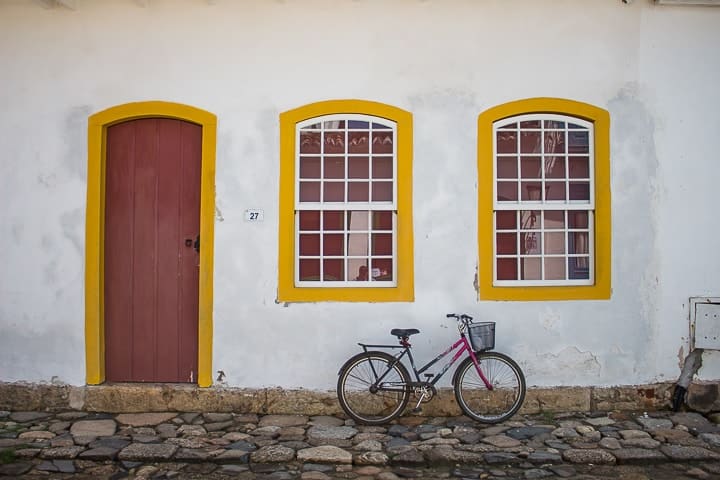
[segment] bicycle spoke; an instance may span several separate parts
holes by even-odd
[[[492,387],[492,391],[488,389],[485,383],[480,377],[474,364],[468,358],[459,368],[460,373],[455,386],[455,393],[459,404],[467,415],[479,421],[490,423],[495,423],[505,420],[514,414],[520,407],[525,394],[525,386],[524,377],[517,364],[508,357],[497,352],[478,354],[481,370]]]
[[[379,352],[374,354],[361,354],[348,361],[341,371],[338,383],[338,396],[344,410],[352,417],[358,421],[371,424],[379,424],[388,421],[401,413],[407,403],[409,394],[404,387],[408,380],[407,374],[401,364],[390,366],[394,361],[393,357]],[[378,377],[382,377],[382,381],[378,384]]]

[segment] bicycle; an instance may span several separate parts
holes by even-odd
[[[473,322],[469,315],[452,313],[445,316],[457,320],[460,339],[442,353],[420,368],[416,368],[409,340],[411,336],[421,332],[417,329],[392,329],[390,333],[398,338],[399,345],[378,345],[358,343],[364,351],[349,359],[340,369],[337,387],[337,394],[342,409],[357,422],[369,425],[380,425],[391,421],[402,414],[409,402],[411,393],[415,395],[417,402],[413,411],[420,412],[420,404],[431,401],[437,394],[436,384],[454,363],[466,352],[468,356],[459,364],[453,375],[452,384],[458,404],[465,414],[478,422],[492,424],[502,422],[513,416],[521,407],[526,393],[526,385],[523,372],[515,361],[505,354],[490,351],[495,347],[495,322]],[[424,373],[454,350],[458,350],[438,373]],[[414,375],[413,381],[402,359],[407,356]],[[399,349],[398,353],[392,354],[382,351],[368,349]],[[421,373],[426,380],[420,379]]]

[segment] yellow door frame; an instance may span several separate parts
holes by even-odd
[[[88,151],[85,280],[85,322],[86,382],[90,385],[102,384],[105,380],[104,307],[103,302],[104,280],[105,169],[107,128],[114,124],[135,119],[153,117],[173,118],[199,124],[202,128],[200,235],[202,239],[200,250],[199,285],[198,348],[198,370],[197,382],[200,387],[209,387],[212,383],[213,289],[215,173],[217,117],[213,114],[190,106],[175,103],[158,101],[148,101],[123,104],[98,112],[88,118]]]

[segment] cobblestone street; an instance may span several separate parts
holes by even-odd
[[[0,476],[30,478],[194,478],[287,479],[320,480],[332,479],[393,480],[400,478],[537,479],[546,478],[621,479],[720,479],[720,427],[700,414],[663,412],[638,415],[612,413],[517,416],[501,425],[485,426],[463,418],[401,417],[397,422],[381,427],[367,427],[333,416],[266,415],[219,413],[156,413],[110,414],[70,411],[58,413],[32,412],[0,412]]]

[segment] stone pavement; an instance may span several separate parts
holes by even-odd
[[[400,478],[536,479],[549,478],[703,479],[720,478],[720,426],[713,422],[720,419],[692,413],[655,412],[641,415],[619,413],[520,415],[500,425],[482,425],[462,417],[449,418],[406,416],[384,427],[368,427],[334,416],[267,415],[220,413],[151,413],[113,414],[67,411],[58,413],[0,411],[0,477],[45,478],[158,478],[213,478],[326,480],[330,479],[393,480]]]

